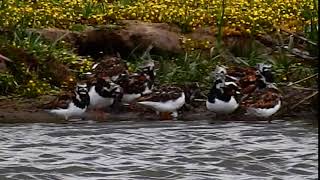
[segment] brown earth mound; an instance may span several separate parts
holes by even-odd
[[[183,53],[180,41],[181,34],[179,28],[174,26],[170,26],[164,23],[148,23],[140,21],[124,20],[115,25],[100,26],[96,28],[91,28],[80,33],[71,31],[52,28],[44,29],[29,29],[30,32],[34,32],[39,34],[44,38],[50,41],[54,42],[59,40],[63,40],[70,43],[76,47],[77,47],[80,55],[90,55],[95,58],[101,57],[99,55],[106,54],[114,55],[119,52],[122,56],[126,56],[132,53],[143,52],[151,45],[153,45],[152,53],[167,54]]]
[[[95,56],[101,52],[104,52],[104,54],[114,54],[118,52],[123,56],[126,56],[134,52],[142,52],[146,50],[149,45],[153,44],[153,53],[181,53],[182,49],[180,43],[180,36],[178,32],[166,24],[158,23],[148,23],[137,21],[122,21],[119,25],[111,26],[99,27],[99,29],[89,30],[82,33],[77,44],[79,48],[79,55],[90,55]]]
[[[82,32],[77,32],[52,28],[42,29],[28,29],[32,32],[39,33],[44,38],[50,41],[55,42],[61,40],[68,42],[78,49],[79,55],[89,55],[96,59],[100,58],[104,55],[115,55],[120,52],[121,57],[126,57],[131,54],[140,53],[144,52],[151,44],[153,48],[151,51],[152,54],[167,55],[180,54],[184,52],[182,40],[186,38],[196,42],[208,41],[211,47],[216,42],[217,30],[213,27],[205,27],[199,28],[192,32],[185,34],[182,33],[180,28],[176,26],[163,23],[149,23],[141,21],[131,20],[124,20],[115,25],[109,25],[94,27],[96,28],[90,27],[86,30]],[[224,34],[222,39],[225,46],[231,49],[236,46],[246,47],[251,44],[248,36],[240,34],[237,32],[230,33],[228,29]],[[260,43],[263,48],[258,49],[268,49]]]

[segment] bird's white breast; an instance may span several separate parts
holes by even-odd
[[[84,108],[83,109],[76,106],[75,105],[72,101],[68,106],[68,108],[66,109],[61,109],[61,108],[49,110],[49,112],[55,114],[59,116],[65,117],[67,119],[70,117],[75,117],[76,115],[76,117],[80,116],[85,112],[87,108],[86,107]]]
[[[214,103],[212,103],[207,100],[206,102],[206,106],[209,111],[212,111],[219,114],[219,113],[223,114],[227,114],[231,113],[237,109],[239,105],[239,104],[235,99],[234,97],[231,97],[230,101],[226,102],[218,99],[216,98]]]
[[[114,100],[113,98],[105,98],[99,95],[95,90],[95,86],[93,86],[92,88],[91,86],[89,93],[90,99],[90,103],[89,108],[101,108],[109,106],[113,104]]]
[[[247,113],[245,114],[250,115],[251,115],[259,117],[263,117],[266,118],[272,116],[274,114],[280,109],[281,105],[281,101],[279,100],[277,104],[274,107],[270,108],[253,108],[251,107],[247,108]]]

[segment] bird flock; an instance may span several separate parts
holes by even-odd
[[[68,93],[43,106],[45,110],[51,114],[57,115],[63,117],[67,120],[73,117],[83,117],[85,112],[90,111],[94,113],[97,119],[105,117],[105,111],[107,107],[112,109],[115,103],[129,106],[138,105],[154,110],[161,119],[173,119],[179,116],[178,111],[186,104],[193,100],[199,86],[184,88],[180,86],[168,85],[155,86],[155,82],[156,74],[154,61],[150,58],[140,65],[137,72],[129,73],[126,63],[120,58],[116,57],[108,57],[95,64],[92,68],[92,72],[86,74],[86,79],[78,82],[73,92]],[[244,114],[250,116],[268,118],[277,112],[281,106],[281,94],[278,88],[274,85],[271,65],[261,63],[253,67],[245,67],[233,66],[235,67],[217,66],[213,71],[214,79],[210,90],[205,99],[206,109],[213,112],[219,116],[232,114],[239,109],[245,110]]]

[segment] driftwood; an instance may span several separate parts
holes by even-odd
[[[310,99],[318,94],[318,91],[315,92],[308,96],[302,99],[302,100],[290,107],[291,110],[295,109],[295,108],[304,102]]]
[[[291,86],[295,84],[297,84],[301,82],[305,81],[314,77],[318,76],[318,73],[312,75],[297,81],[292,83],[291,81],[287,86]]]
[[[312,57],[307,54],[310,54],[306,51],[303,51],[297,48],[293,48],[291,49],[287,46],[282,46],[280,47],[286,50],[295,56],[306,60],[316,60],[319,58],[317,57]]]
[[[294,37],[304,41],[312,45],[317,46],[317,43],[314,42],[306,38],[295,33],[285,29],[281,28],[279,28],[280,31],[291,35]]]
[[[319,89],[313,88],[309,88],[297,86],[291,86],[291,88],[300,90],[311,91],[316,91]]]
[[[0,59],[2,59],[6,61],[13,62],[13,61],[5,56],[4,56],[0,54]]]
[[[290,87],[306,91],[314,91],[313,93],[307,96],[301,100],[297,103],[290,107],[291,110],[295,109],[297,107],[308,100],[312,98],[318,94],[318,89],[314,89],[301,87],[293,86],[293,85],[303,82],[307,80],[318,76],[318,73],[312,75],[297,81],[292,83],[291,81],[287,86],[288,87]]]
[[[257,40],[266,46],[271,48],[276,51],[280,49],[280,48],[285,50],[291,54],[293,56],[306,60],[313,61],[318,60],[318,57],[316,57],[310,56],[310,53],[308,51],[299,49],[298,48],[294,48],[294,38],[297,38],[314,46],[317,46],[317,43],[311,41],[306,38],[289,31],[288,30],[280,29],[280,32],[283,32],[289,35],[289,41],[288,45],[284,45],[283,38],[282,40],[282,35],[279,33],[280,42],[268,35],[257,35],[256,38]]]

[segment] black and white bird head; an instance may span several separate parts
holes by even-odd
[[[255,83],[257,87],[257,88],[262,89],[267,87],[267,83],[268,83],[266,80],[265,76],[262,74],[260,70],[256,70],[256,75],[257,79]]]
[[[149,78],[153,79],[154,78],[156,74],[155,69],[155,63],[153,59],[151,57],[150,52],[153,48],[154,47],[153,44],[150,44],[146,50],[141,57],[141,58],[143,61],[143,62],[139,67],[139,68],[142,72],[143,73],[147,75],[148,76],[152,76]]]
[[[155,68],[155,64],[154,60],[150,59],[151,60],[148,60],[142,63],[143,64],[139,66],[139,70],[140,69],[142,73],[147,74],[145,75],[154,77],[156,75]]]
[[[273,74],[272,71],[272,65],[270,64],[260,63],[259,62],[256,66],[257,69],[264,78],[265,78],[266,82],[273,82],[274,80]]]
[[[124,94],[123,88],[119,85],[112,82],[110,84],[110,93],[111,97],[115,98],[116,101],[120,102]]]
[[[271,71],[272,67],[272,65],[271,64],[259,63],[256,65],[256,67],[260,72]]]
[[[76,86],[74,91],[75,95],[75,99],[76,99],[80,102],[89,103],[90,101],[89,91],[89,87],[88,87],[87,83],[78,82]]]
[[[212,76],[214,77],[214,81],[218,80],[218,79],[222,80],[223,79],[224,81],[227,75],[227,67],[222,65],[217,65],[216,67],[212,72]]]
[[[115,91],[120,92],[121,87],[117,84],[112,81],[111,78],[107,77],[103,77],[105,78],[98,78],[99,84],[100,82],[102,86],[104,91],[109,92],[113,92]]]
[[[216,74],[221,74],[222,73],[226,75],[227,73],[227,67],[222,65],[218,66],[220,65],[217,65],[213,73]]]
[[[279,90],[274,84],[273,81],[270,81],[270,75],[264,76],[266,75],[264,75],[258,70],[257,69],[256,74],[258,78],[256,82],[257,87],[260,89],[269,88]]]
[[[225,87],[225,81],[226,77],[224,73],[225,72],[217,72],[219,73],[215,73],[214,76],[214,82],[216,89],[222,89],[220,88]]]
[[[95,97],[98,93],[98,96],[100,96],[104,98],[114,98],[118,96],[122,96],[122,91],[123,93],[121,86],[117,84],[112,81],[109,77],[99,77],[101,78],[96,78],[95,82],[92,84],[94,84],[93,88],[96,93],[94,96],[94,94],[90,94],[90,96]],[[94,91],[92,91],[90,90],[90,93]]]
[[[82,95],[87,95],[88,93],[88,85],[85,83],[77,83],[75,90],[75,92],[81,96]]]

